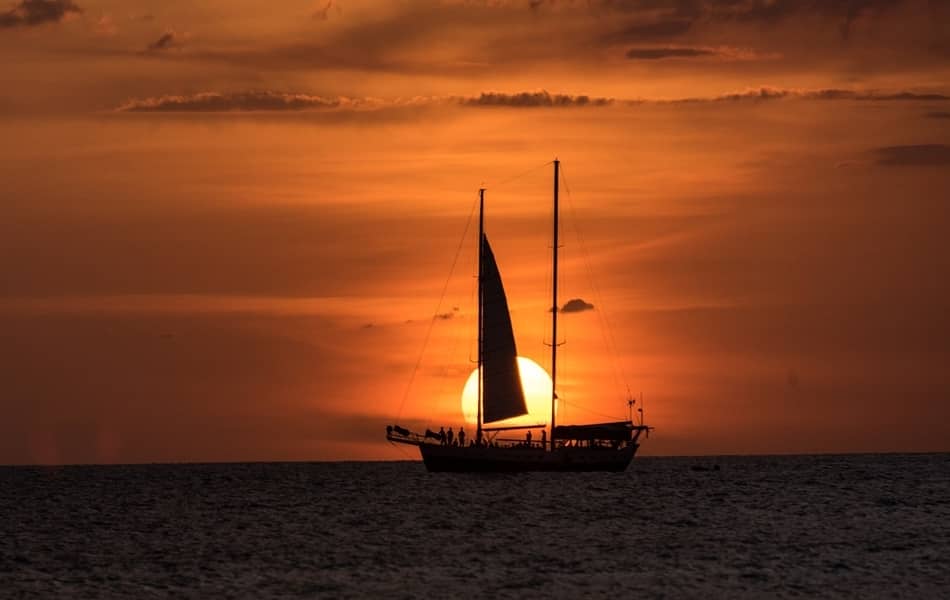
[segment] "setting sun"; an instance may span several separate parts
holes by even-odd
[[[548,373],[538,364],[530,358],[519,356],[518,363],[528,414],[500,422],[506,425],[528,425],[547,424],[550,420],[552,380]],[[467,424],[474,424],[476,420],[478,385],[478,370],[474,369],[468,378],[462,391],[461,404],[464,418]]]

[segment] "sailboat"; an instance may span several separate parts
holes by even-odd
[[[625,471],[640,446],[640,436],[651,429],[643,423],[641,406],[639,423],[633,420],[632,411],[629,420],[577,425],[560,425],[556,424],[557,382],[557,363],[559,212],[559,161],[554,159],[553,273],[551,322],[552,330],[551,357],[551,416],[549,424],[509,427],[491,424],[528,414],[517,359],[517,351],[507,299],[497,262],[484,229],[484,189],[480,190],[478,252],[478,393],[476,437],[466,445],[428,430],[421,435],[395,424],[387,426],[386,438],[391,442],[418,446],[423,461],[428,471],[445,472],[601,471]],[[523,440],[500,439],[498,434],[517,429],[537,429],[542,427],[544,432],[540,441],[532,441],[529,433]]]

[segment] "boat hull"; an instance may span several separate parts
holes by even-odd
[[[639,446],[635,442],[620,448],[598,448],[564,447],[549,451],[538,448],[514,447],[508,448],[443,446],[434,444],[423,444],[419,446],[423,461],[428,471],[433,472],[519,472],[536,471],[579,472],[604,471],[623,472],[632,460]]]

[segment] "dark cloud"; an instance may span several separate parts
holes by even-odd
[[[485,92],[476,97],[462,97],[456,96],[400,98],[393,99],[325,97],[293,92],[261,91],[227,92],[208,92],[186,95],[169,95],[131,100],[117,108],[117,112],[231,112],[254,111],[266,112],[335,109],[342,111],[370,111],[379,109],[436,106],[449,104],[473,107],[488,106],[511,107],[564,107],[605,106],[612,103],[613,99],[583,95],[552,94],[546,91],[513,93]]]
[[[64,19],[69,13],[80,14],[83,10],[70,0],[22,0],[12,8],[0,14],[0,28],[26,27],[58,22]]]
[[[909,145],[882,147],[874,150],[877,157],[877,164],[892,166],[937,166],[950,165],[950,145],[938,144],[919,144],[917,145]]]
[[[717,55],[715,51],[707,49],[682,47],[680,48],[634,48],[627,51],[626,56],[628,59],[649,60],[655,60],[669,58],[688,58],[710,56]]]
[[[575,298],[568,301],[560,308],[560,312],[565,313],[574,313],[586,311],[594,309],[594,305],[580,298]]]
[[[176,45],[177,37],[174,32],[169,31],[165,33],[159,38],[148,46],[146,50],[153,51],[160,51],[169,49]]]
[[[633,60],[658,60],[674,58],[700,58],[713,57],[725,61],[756,61],[780,59],[784,56],[779,52],[758,51],[753,48],[721,45],[682,45],[669,43],[660,45],[644,43],[632,46],[625,53],[626,58]]]
[[[715,102],[728,102],[754,100],[776,100],[790,98],[812,100],[890,101],[950,101],[950,96],[932,93],[924,94],[904,91],[893,93],[885,93],[831,88],[814,90],[779,88],[765,86],[717,96],[688,98],[673,100],[674,103]]]
[[[750,100],[773,100],[785,98],[796,95],[801,96],[801,93],[786,89],[766,87],[762,87],[743,91],[711,97],[704,97],[688,98],[673,100],[674,103],[691,103],[714,102],[730,102]]]
[[[551,94],[544,90],[534,92],[524,92],[512,94],[493,92],[483,92],[477,97],[460,99],[461,104],[468,106],[496,106],[519,107],[569,107],[592,106],[604,106],[612,103],[613,99],[600,97],[590,97],[586,95],[579,95]]]
[[[283,93],[270,91],[251,91],[247,92],[223,93],[210,92],[187,95],[169,95],[158,97],[132,100],[116,109],[121,112],[219,112],[242,111],[279,111],[335,108],[341,106],[343,99],[337,98],[326,98],[304,94]]]

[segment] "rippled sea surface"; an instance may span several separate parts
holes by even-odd
[[[444,597],[609,596],[686,597],[839,596],[950,597],[950,454],[757,457],[639,458],[622,474],[534,474],[489,476],[427,473],[421,463],[304,463],[0,468],[0,596],[27,597]]]

